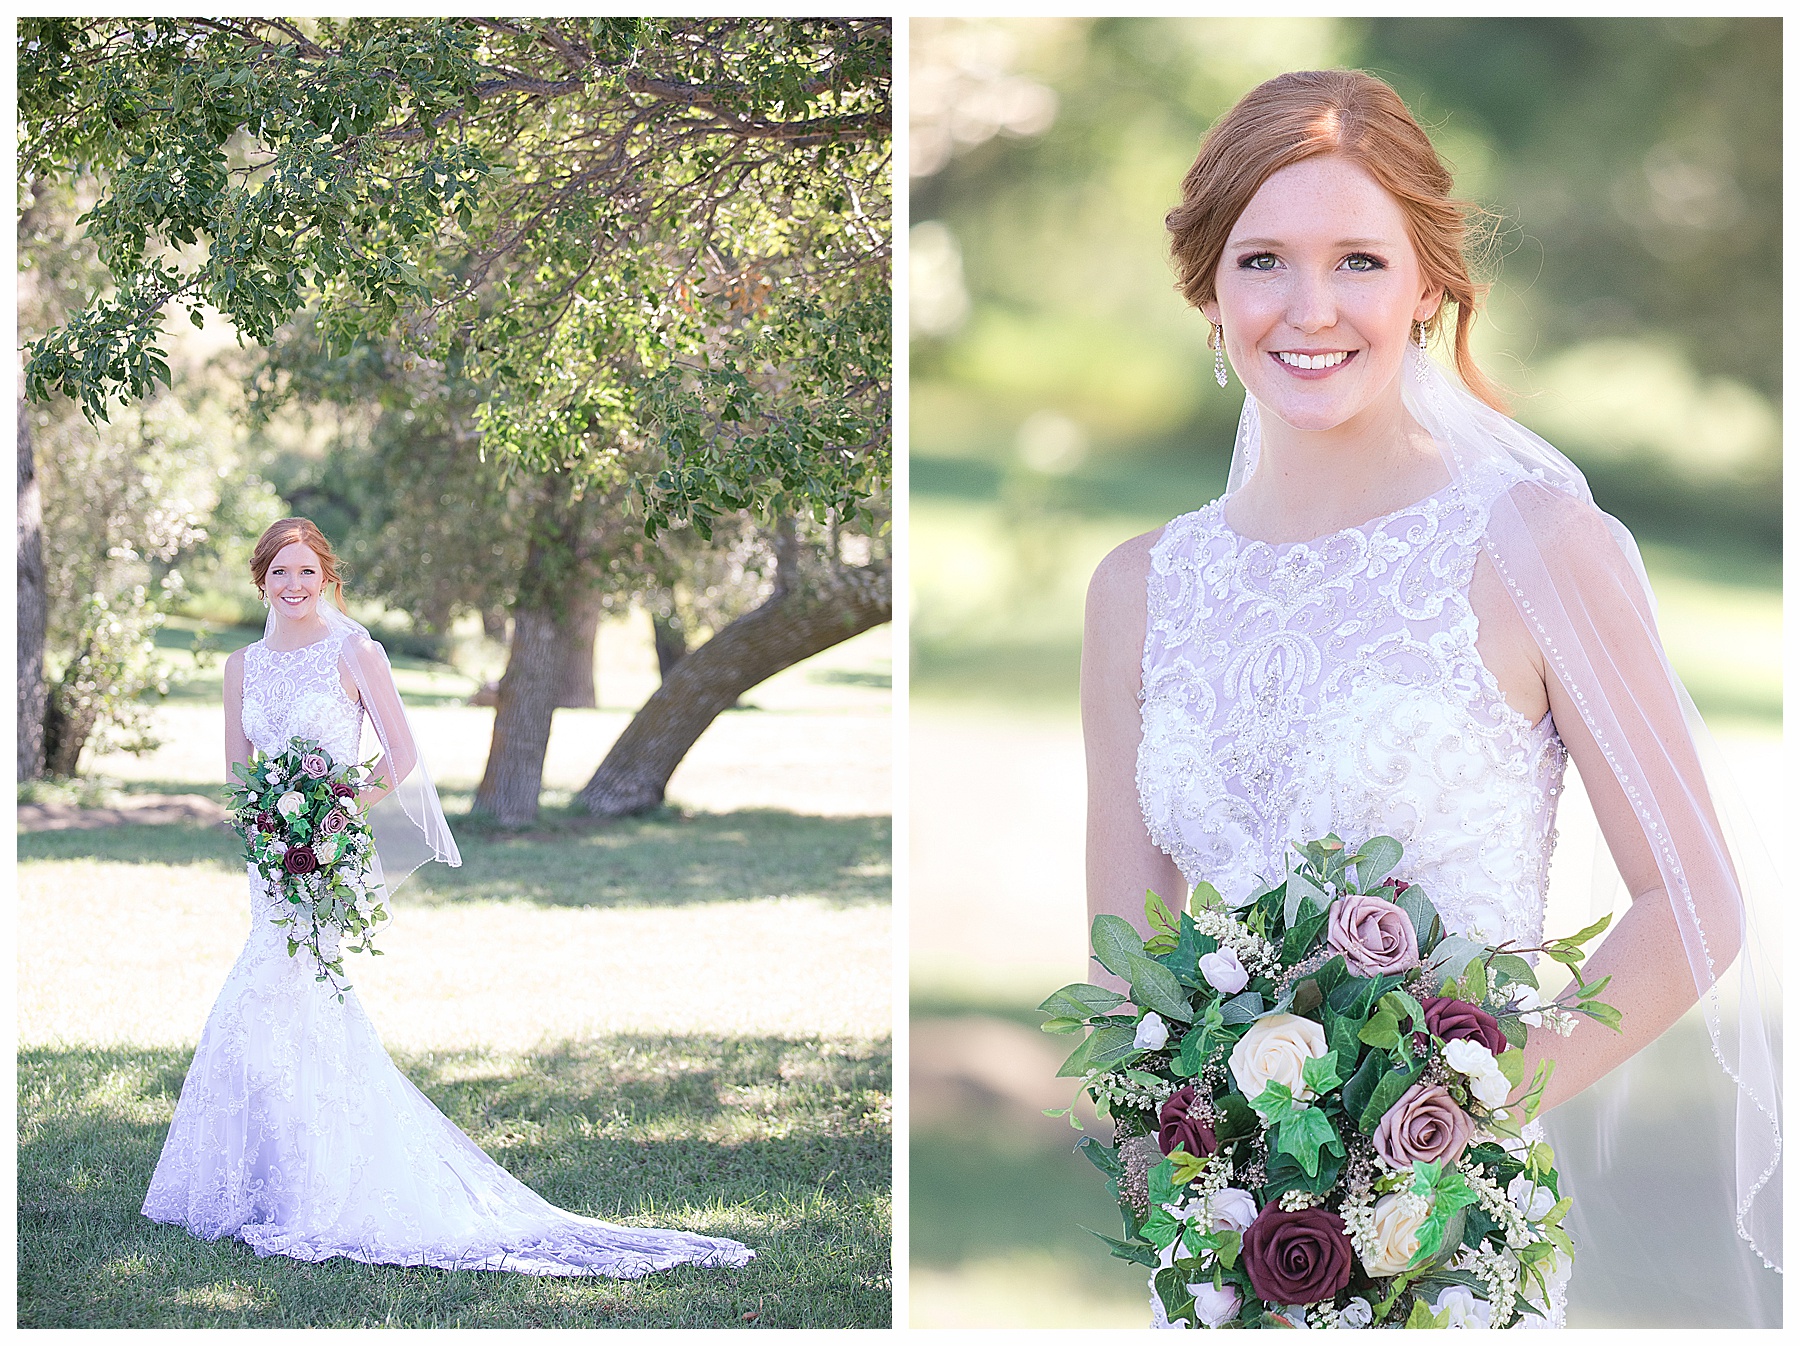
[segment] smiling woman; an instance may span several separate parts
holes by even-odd
[[[1296,845],[1335,834],[1352,850],[1378,837],[1400,841],[1407,881],[1431,890],[1446,932],[1477,945],[1540,948],[1564,764],[1573,760],[1631,902],[1586,967],[1587,994],[1604,981],[1623,1030],[1592,1020],[1531,1028],[1510,1097],[1481,1098],[1535,1115],[1532,1081],[1546,1063],[1545,1109],[1599,1082],[1701,1002],[1715,1057],[1704,1078],[1737,1113],[1731,1211],[1737,1232],[1768,1266],[1780,1261],[1778,1088],[1745,892],[1761,875],[1721,823],[1706,731],[1663,656],[1647,581],[1632,535],[1598,508],[1574,464],[1507,416],[1468,348],[1481,297],[1464,256],[1467,217],[1430,142],[1390,87],[1359,71],[1286,73],[1255,89],[1213,127],[1168,219],[1182,292],[1211,322],[1221,377],[1227,354],[1247,391],[1226,495],[1111,552],[1090,586],[1080,688],[1088,771],[1088,896],[1091,916],[1146,920],[1145,891],[1240,909],[1287,872]],[[1181,1272],[1151,1297],[1212,1286],[1251,1327],[1266,1310],[1322,1326],[1417,1292],[1417,1311],[1440,1316],[1455,1291],[1507,1322],[1534,1252],[1474,1229],[1442,1260],[1466,1278],[1429,1300],[1406,1263],[1359,1242],[1360,1268],[1304,1303],[1278,1298],[1209,1245],[1207,1204],[1220,1190],[1257,1192],[1262,1213],[1245,1236],[1301,1207],[1355,1207],[1334,1177],[1298,1187],[1227,1146],[1166,1211],[1196,1223],[1200,1244],[1149,1245],[1128,1225],[1122,1253]],[[1086,1069],[1086,1089],[1110,1104],[1121,1161],[1134,1138],[1165,1130],[1172,1101],[1123,1089],[1141,1055],[1159,1070],[1177,1041],[1146,1014],[1127,1055]],[[1561,1326],[1571,1262],[1560,1255],[1533,1277],[1520,1326]],[[1240,1015],[1186,1036],[1180,1073],[1206,1083],[1209,1055],[1260,1032]],[[1600,1196],[1605,1164],[1562,1163],[1563,1197]],[[1454,380],[1427,353],[1449,306],[1455,309]],[[1366,1136],[1350,1135],[1346,1170],[1375,1165]],[[1207,943],[1161,960],[1192,977]],[[1154,989],[1104,972],[1102,993]],[[1676,1266],[1682,1240],[1666,1235],[1657,1254]],[[1436,996],[1438,981],[1420,977],[1412,993]]]

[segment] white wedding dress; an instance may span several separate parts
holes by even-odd
[[[1424,885],[1451,932],[1492,942],[1541,943],[1555,813],[1566,755],[1548,714],[1535,725],[1507,704],[1476,649],[1477,623],[1467,595],[1487,521],[1487,500],[1456,483],[1407,508],[1311,542],[1276,545],[1242,538],[1224,520],[1226,497],[1168,524],[1151,552],[1137,780],[1148,835],[1178,864],[1188,882],[1210,881],[1230,903],[1240,903],[1285,873],[1290,844],[1336,833],[1352,845],[1385,833],[1405,847],[1399,876]],[[1558,1283],[1549,1321],[1532,1316],[1532,1326],[1561,1326],[1564,1306]]]
[[[236,1235],[257,1252],[317,1262],[341,1256],[369,1263],[520,1272],[533,1275],[635,1277],[680,1264],[743,1265],[754,1253],[738,1242],[675,1231],[621,1226],[561,1211],[531,1191],[462,1134],[392,1063],[352,989],[340,1004],[305,952],[289,957],[285,930],[270,919],[280,902],[251,870],[249,936],[206,1021],[142,1210],[152,1220],[180,1225],[204,1240]],[[294,736],[317,739],[339,763],[359,760],[363,708],[344,693],[339,671],[340,634],[285,653],[258,642],[245,651],[241,723],[248,739],[265,754],[283,751]]]

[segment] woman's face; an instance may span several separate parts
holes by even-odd
[[[1425,285],[1400,204],[1363,169],[1343,156],[1311,158],[1275,172],[1262,184],[1231,229],[1216,275],[1216,297],[1207,318],[1223,324],[1228,357],[1249,391],[1266,410],[1300,431],[1328,431],[1355,421],[1362,412],[1399,402],[1399,375],[1414,324],[1433,315],[1441,294]]]
[[[317,614],[318,599],[325,581],[320,557],[303,542],[292,542],[283,547],[274,557],[265,576],[264,589],[272,610],[285,619],[297,623],[309,623]]]

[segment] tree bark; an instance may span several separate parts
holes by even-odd
[[[506,670],[499,684],[494,726],[485,771],[474,799],[474,809],[509,827],[527,826],[536,820],[545,757],[554,709],[560,660],[555,613],[544,608],[515,608],[512,638]]]
[[[567,482],[555,476],[544,478],[531,525],[531,538],[515,605],[507,668],[499,684],[489,757],[472,806],[507,827],[525,827],[536,821],[545,754],[566,660],[567,641],[562,633],[577,612],[584,581],[584,502],[567,500]]]
[[[677,663],[629,724],[578,797],[590,814],[611,817],[645,812],[662,804],[669,778],[690,748],[715,718],[758,683],[808,657],[891,619],[891,585],[887,567],[834,567],[827,576],[803,585],[792,580],[789,556],[784,556],[776,590],[762,605],[734,621]]]
[[[18,494],[17,574],[18,602],[17,655],[18,659],[17,716],[18,781],[37,779],[45,770],[45,719],[47,695],[44,673],[44,653],[48,613],[47,581],[43,553],[41,496],[36,476],[27,402],[21,395],[18,400],[17,486]]]
[[[601,596],[597,591],[584,588],[570,600],[568,619],[559,625],[557,634],[559,663],[555,707],[594,708],[598,704],[595,677],[597,633],[602,614]]]
[[[666,680],[673,669],[687,653],[686,633],[681,624],[679,617],[672,613],[666,616],[652,613],[653,641],[659,669],[659,678]]]

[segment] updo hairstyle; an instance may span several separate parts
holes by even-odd
[[[1456,307],[1453,362],[1468,390],[1497,410],[1506,410],[1501,392],[1480,370],[1469,351],[1469,338],[1486,286],[1474,283],[1465,249],[1469,216],[1482,214],[1479,207],[1451,198],[1452,178],[1420,127],[1390,85],[1361,71],[1294,71],[1273,78],[1249,92],[1212,127],[1182,185],[1182,202],[1166,216],[1179,290],[1195,308],[1216,299],[1215,275],[1231,229],[1263,182],[1278,170],[1317,156],[1339,154],[1362,168],[1401,205],[1425,281]],[[1442,306],[1424,325],[1432,333],[1441,326]]]

